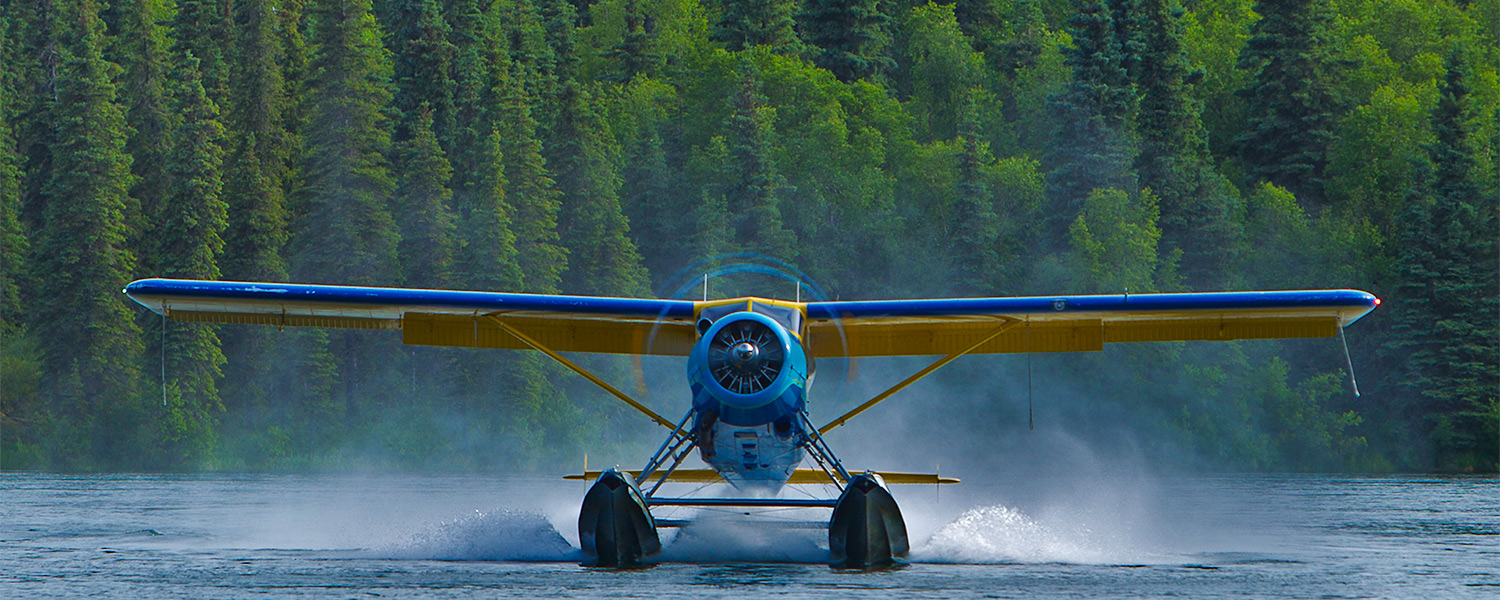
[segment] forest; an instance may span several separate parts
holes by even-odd
[[[1500,0],[332,0],[4,0],[0,17],[0,468],[65,470],[554,469],[591,450],[637,449],[660,439],[647,423],[536,353],[404,347],[388,332],[166,323],[119,293],[134,278],[163,277],[695,298],[709,273],[711,292],[852,299],[1350,287],[1374,292],[1384,304],[1347,332],[1348,362],[1338,340],[1150,344],[1035,360],[1051,372],[1051,427],[1123,426],[1153,462],[1214,470],[1495,473],[1500,461]],[[969,420],[971,431],[1004,435],[1028,429],[1026,408],[1030,359],[967,357],[932,384],[960,388],[995,375],[1006,416]],[[585,359],[621,387],[668,380],[647,402],[674,417],[686,404],[679,367],[610,358]],[[959,409],[937,402],[924,409],[952,419]],[[1361,396],[1352,395],[1347,364],[1354,364]]]

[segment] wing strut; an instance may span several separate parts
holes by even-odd
[[[574,362],[545,346],[513,327],[495,315],[483,315],[492,321],[505,331],[529,346],[545,354],[627,404],[644,414],[658,424],[669,429],[675,429],[676,424],[668,420],[625,394]]]
[[[1022,322],[1017,319],[1006,317],[1001,317],[1005,322],[971,345],[955,353],[947,355],[874,397],[823,426],[817,430],[820,435],[828,432],[846,423],[847,421],[956,359],[971,352]]]

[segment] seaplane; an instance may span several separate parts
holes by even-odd
[[[623,569],[652,562],[662,549],[658,528],[684,526],[682,520],[655,517],[661,510],[698,507],[832,510],[827,520],[829,563],[836,568],[869,569],[904,563],[910,548],[904,518],[887,485],[895,483],[957,483],[936,475],[850,471],[822,436],[953,361],[971,354],[1089,352],[1117,343],[1336,337],[1379,304],[1377,297],[1358,289],[873,300],[786,300],[742,296],[704,301],[230,281],[144,279],[130,283],[123,293],[163,318],[187,322],[394,330],[410,345],[508,349],[541,352],[670,431],[665,440],[637,472],[613,468],[580,476],[594,481],[583,498],[578,523],[579,540],[589,565]],[[935,355],[936,361],[825,424],[814,424],[807,409],[817,359]],[[684,357],[688,406],[682,418],[669,420],[569,358],[563,352]],[[666,481],[717,482],[728,486],[728,494],[714,497],[670,497],[662,490]],[[788,484],[823,484],[831,497],[788,497],[781,493]],[[694,450],[709,469],[681,469]]]

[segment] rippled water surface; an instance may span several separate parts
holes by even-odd
[[[768,514],[755,520],[715,515],[692,528],[668,534],[661,565],[620,573],[579,567],[574,524],[584,484],[535,478],[386,475],[210,475],[188,476],[71,475],[0,473],[0,598],[305,598],[596,597],[658,598],[744,596],[1075,598],[1079,597],[1500,598],[1500,479],[1486,478],[1271,476],[1097,478],[1055,482],[970,482],[938,491],[922,486],[895,488],[911,530],[913,564],[901,569],[870,573],[832,571],[826,565],[825,532],[765,527],[760,519],[810,520],[818,515]]]

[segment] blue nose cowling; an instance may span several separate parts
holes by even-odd
[[[750,312],[739,312],[722,317],[705,332],[691,351],[687,365],[687,374],[693,394],[694,407],[701,412],[710,411],[716,413],[718,419],[730,425],[752,427],[774,422],[783,417],[793,417],[805,408],[805,390],[807,378],[807,357],[799,341],[779,323],[767,316]],[[753,371],[778,354],[782,357],[780,370],[770,382],[757,391],[745,393],[728,389],[713,376],[710,355],[713,340],[728,327],[744,326],[746,320],[762,325],[774,334],[775,339],[761,345],[751,341],[738,341],[725,349],[727,362],[720,367]]]

